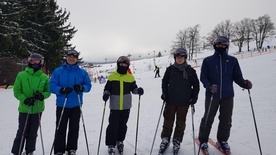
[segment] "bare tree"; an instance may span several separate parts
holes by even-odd
[[[192,59],[194,50],[199,46],[199,39],[200,41],[199,31],[200,25],[198,24],[193,27],[190,27],[183,30],[182,31],[180,30],[177,35],[176,38],[176,40],[178,41],[174,42],[173,49],[180,48],[186,48],[184,49],[188,50],[188,58],[189,60]]]
[[[240,22],[236,22],[233,26],[232,43],[233,41],[234,45],[238,46],[238,50],[239,48],[238,52],[241,52],[243,46],[244,40],[245,42],[246,30],[246,26],[244,22],[242,21],[238,21]]]
[[[252,21],[252,35],[256,43],[256,47],[260,49],[261,48],[262,48],[264,41],[270,37],[270,36],[275,34],[275,30],[274,23],[272,23],[272,22],[269,15],[265,14],[267,15],[262,16],[257,19]]]
[[[172,48],[186,48],[187,44],[189,43],[189,39],[188,36],[189,38],[189,33],[188,29],[183,29],[185,30],[180,30],[177,35],[176,38],[176,40],[178,41],[174,42],[174,44]]]
[[[200,27],[200,25],[198,24],[193,27],[188,28],[189,34],[189,45],[188,47],[189,51],[188,49],[189,55],[189,60],[192,60],[193,59],[193,55],[196,48],[199,46],[200,37],[199,33]]]
[[[232,33],[233,29],[233,25],[231,21],[230,20],[227,20],[223,21],[217,25],[216,26],[214,30],[212,30],[212,32],[208,34],[208,38],[207,36],[206,39],[209,43],[211,45],[212,45],[215,38],[219,36],[225,36],[229,38],[231,38]]]

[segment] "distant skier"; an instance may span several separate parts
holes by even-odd
[[[106,102],[110,96],[110,106],[109,123],[106,130],[106,140],[105,142],[108,147],[109,154],[115,154],[115,146],[117,145],[118,150],[122,155],[124,145],[123,141],[124,141],[126,136],[127,130],[127,124],[130,112],[130,108],[132,107],[131,93],[136,94],[143,95],[144,91],[142,87],[137,87],[135,79],[133,75],[127,72],[130,64],[130,60],[125,56],[120,56],[117,61],[117,70],[113,73],[109,75],[108,80],[104,88],[103,100]]]
[[[154,69],[155,75],[155,79],[157,76],[160,77],[160,67],[156,66],[155,67],[155,71]]]

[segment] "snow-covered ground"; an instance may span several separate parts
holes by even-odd
[[[264,155],[273,155],[276,151],[275,142],[276,136],[275,132],[276,126],[276,94],[275,96],[276,88],[276,53],[265,52],[268,54],[263,54],[256,56],[239,59],[240,64],[245,78],[251,80],[253,84],[253,88],[251,93],[262,149]],[[141,98],[137,152],[140,155],[149,155],[156,127],[161,110],[162,102],[160,98],[161,92],[161,78],[154,78],[153,65],[153,59],[145,59],[133,62],[131,68],[135,74],[138,86],[144,87],[145,93]],[[229,141],[233,155],[258,155],[259,151],[251,109],[248,92],[235,85],[235,103],[233,117],[233,124]],[[104,103],[102,100],[102,95],[104,84],[94,83],[91,92],[84,95],[84,101],[83,110],[85,123],[89,146],[89,150],[91,155],[97,154],[98,144],[102,118],[104,107]],[[1,101],[0,106],[0,155],[12,154],[10,152],[17,128],[18,111],[17,110],[18,102],[13,95],[12,89],[0,89],[0,97]],[[45,154],[49,154],[53,142],[55,127],[55,94],[46,100],[46,108],[42,117],[42,129]],[[134,154],[136,130],[138,102],[138,96],[133,95],[133,105],[129,119],[127,136],[125,142],[125,155],[129,155]],[[186,128],[183,142],[179,154],[193,155],[192,124],[191,113],[189,112],[187,117]],[[204,89],[201,84],[201,88],[198,101],[195,107],[196,111],[194,116],[195,132],[197,137],[200,120],[203,115]],[[105,145],[105,131],[109,114],[109,109],[107,104],[104,119],[102,138],[101,141],[100,155],[107,155],[107,149]],[[81,121],[80,129],[78,154],[83,155],[87,154],[85,139]],[[161,75],[163,75],[166,68],[173,60],[167,56],[155,59],[156,64],[161,67]],[[160,136],[163,118],[161,118],[152,154],[156,155],[161,141]],[[38,133],[36,155],[42,155],[42,151],[40,133]],[[210,138],[215,139],[217,124],[217,118],[214,122]],[[210,154],[218,155],[221,154],[211,147]],[[165,153],[165,155],[171,154],[172,147],[171,145]],[[196,67],[198,75],[200,74],[200,67]],[[195,62],[188,62],[192,65]],[[210,52],[207,55],[214,53]]]

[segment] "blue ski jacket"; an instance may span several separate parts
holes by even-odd
[[[219,53],[215,51],[215,52],[212,56],[206,57],[203,61],[201,69],[200,80],[203,84],[206,89],[206,96],[211,96],[210,86],[215,83],[218,87],[218,92],[214,94],[213,98],[226,99],[234,97],[234,94],[233,81],[239,85],[239,86],[243,87],[244,83],[244,79],[242,75],[242,72],[237,59],[234,57],[229,55],[225,52],[226,53]]]
[[[64,87],[69,87],[73,89],[74,84],[81,84],[84,88],[83,92],[88,92],[91,90],[92,84],[87,72],[83,69],[81,68],[77,65],[70,65],[66,63],[60,67],[56,68],[53,73],[50,80],[50,92],[56,94],[56,105],[59,107],[63,107],[65,101],[66,95],[62,94],[60,94],[60,89]],[[79,101],[77,92],[74,89],[68,96],[67,101],[65,104],[65,108],[71,108],[76,107],[80,105],[82,105],[83,99],[83,93],[79,93],[80,100],[80,104]]]

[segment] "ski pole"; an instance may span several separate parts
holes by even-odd
[[[260,155],[262,155],[262,153],[260,141],[258,132],[257,125],[254,112],[252,101],[251,94],[249,89],[246,90],[248,90],[249,98],[251,106],[252,113],[255,127],[257,139],[260,153]]]
[[[99,140],[98,147],[97,155],[99,155],[99,153],[101,138],[102,132],[104,119],[106,106],[106,102],[105,100],[104,107],[102,117],[101,127],[100,132]]]
[[[20,143],[18,155],[21,155],[23,144],[24,139],[27,126],[30,113],[31,107],[30,105],[28,111],[26,118],[23,131],[22,134],[21,140]]]
[[[53,142],[51,149],[50,154],[51,155],[55,144],[57,133],[59,129],[63,115],[66,104],[68,97],[67,95],[66,95],[63,106],[59,120],[55,131],[55,134]]]
[[[161,117],[163,109],[164,109],[165,101],[164,101],[162,105],[161,110],[158,121],[156,129],[154,136],[153,141],[151,148],[150,155],[152,154],[152,152],[155,141],[156,136],[158,129]]]
[[[78,98],[79,104],[81,115],[83,126],[83,128],[85,136],[86,143],[88,155],[90,155],[88,144],[87,135],[85,125],[84,119],[83,115],[81,102],[79,92],[78,94]]]
[[[207,113],[205,119],[203,133],[202,135],[206,134],[205,133],[207,123],[207,119],[208,120],[211,107],[213,99],[213,95],[212,93],[210,100]],[[199,145],[198,154],[197,155],[201,154],[200,153],[200,147]]]
[[[137,118],[136,132],[136,136],[135,145],[135,151],[134,155],[137,155],[136,150],[137,150],[137,146],[138,132],[139,119],[140,107],[140,103],[141,95],[139,95],[138,104]]]
[[[193,137],[193,141],[194,147],[193,145],[194,149],[194,155],[196,155],[195,142],[195,136],[194,123],[194,117],[195,109],[194,104],[191,104],[191,109],[192,121],[192,125]]]
[[[42,149],[43,155],[45,155],[44,146],[42,133],[41,120],[41,116],[39,112],[39,108],[40,106],[39,101],[37,101],[38,105],[37,104],[38,116],[39,122],[40,134]]]

